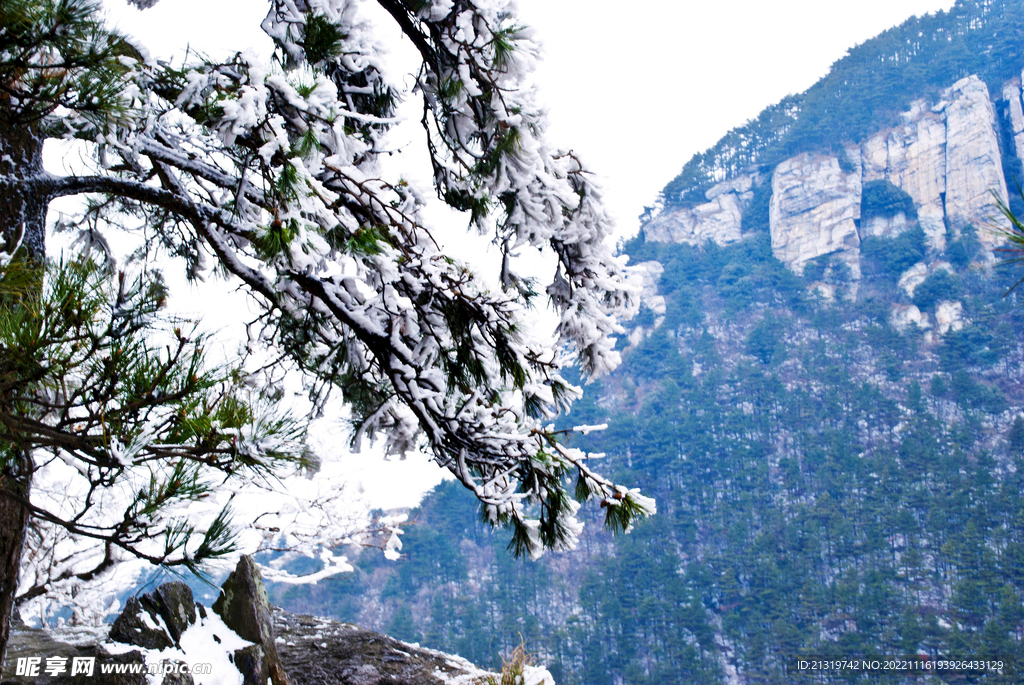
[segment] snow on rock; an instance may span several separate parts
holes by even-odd
[[[854,278],[860,278],[859,249],[860,242],[856,222],[860,219],[861,177],[859,168],[849,173],[842,169],[837,157],[805,153],[780,163],[773,174],[770,213],[771,244],[774,255],[796,274],[801,276],[807,262],[824,255],[833,254],[848,265]]]
[[[524,669],[522,685],[555,685],[554,679],[547,669],[539,666],[526,666]]]
[[[256,606],[249,613],[265,622],[253,636],[258,642],[245,639],[218,613],[191,601],[191,591],[181,583],[169,583],[134,600],[139,612],[127,625],[127,637],[136,636],[135,626],[162,631],[169,645],[159,648],[146,648],[134,643],[113,641],[94,627],[65,629],[57,635],[15,621],[2,680],[5,685],[81,685],[82,681],[114,685],[265,685],[281,682],[293,685],[375,685],[482,685],[497,681],[496,674],[484,671],[461,657],[415,646],[348,624],[318,617],[293,614],[268,605],[268,614],[260,619]],[[16,676],[15,667],[19,657],[65,657],[69,665],[72,657],[94,657],[94,678],[72,677],[69,672],[53,677]],[[521,685],[556,685],[547,669],[534,666],[525,668]],[[281,673],[268,675],[266,656],[271,648],[275,648]],[[242,592],[235,588],[233,600],[236,610],[242,602],[258,599],[259,592]],[[164,672],[184,663],[191,668],[203,664],[197,675]],[[139,670],[113,676],[100,669],[119,664]],[[164,614],[176,617],[165,621]]]

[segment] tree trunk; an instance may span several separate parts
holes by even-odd
[[[4,468],[0,476],[0,670],[5,662],[7,644],[9,639],[18,581],[23,544],[28,520],[28,509],[12,496],[27,499],[30,491],[32,463],[30,455],[22,452],[18,455],[16,446],[8,445],[4,460]]]
[[[0,444],[0,529],[0,670],[4,664],[14,608],[22,553],[29,512],[22,502],[29,500],[33,467],[31,455],[16,443]],[[0,248],[9,254],[20,241],[21,246],[15,263],[39,274],[31,280],[38,289],[42,286],[42,268],[45,258],[45,223],[48,198],[26,192],[15,185],[0,185]],[[42,173],[42,139],[33,128],[0,112],[0,176],[27,178]],[[10,398],[0,397],[0,402],[8,402]],[[10,301],[0,306],[13,306]]]

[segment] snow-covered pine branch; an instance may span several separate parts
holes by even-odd
[[[305,373],[314,404],[323,411],[329,392],[339,392],[355,417],[354,440],[381,438],[392,455],[424,447],[478,497],[490,522],[511,526],[513,550],[536,557],[546,549],[571,549],[581,527],[576,515],[581,500],[598,498],[611,527],[621,530],[654,511],[653,501],[592,471],[585,453],[567,446],[550,422],[580,394],[560,373],[573,362],[594,377],[618,365],[613,336],[622,331],[617,321],[636,312],[638,297],[608,242],[611,226],[596,186],[576,154],[551,147],[528,79],[537,54],[528,29],[516,23],[514,2],[503,0],[376,0],[414,44],[421,58],[414,93],[404,92],[388,79],[371,25],[361,17],[366,0],[274,0],[262,27],[276,45],[269,63],[251,53],[174,65],[148,60],[143,49],[99,24],[93,0],[6,3],[0,60],[0,141],[13,163],[0,163],[0,196],[40,198],[41,207],[58,196],[87,193],[91,201],[80,221],[94,234],[143,224],[164,250],[185,260],[188,276],[202,279],[211,268],[238,278],[261,308],[259,340]],[[433,171],[434,191],[444,203],[467,214],[471,229],[491,236],[502,253],[500,290],[495,291],[438,245],[424,220],[422,195],[400,177],[386,177],[381,163],[400,98],[422,97],[422,124]],[[43,171],[38,153],[45,138],[75,138],[91,149],[96,163],[90,174],[56,177]],[[522,273],[516,255],[526,245],[553,255],[555,265],[548,284],[538,287]],[[534,339],[526,320],[542,291],[559,316],[554,344]],[[34,208],[23,203],[0,215],[10,250],[25,226],[39,234],[42,226],[14,220]],[[42,235],[28,240],[35,261],[44,259]],[[127,459],[134,448],[123,444],[120,454]]]

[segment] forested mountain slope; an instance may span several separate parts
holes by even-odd
[[[277,589],[275,601],[292,610],[327,613],[494,666],[498,654],[524,641],[562,683],[790,683],[794,656],[915,654],[1013,657],[1024,668],[1024,303],[1003,294],[1020,274],[997,269],[999,239],[989,226],[1024,156],[1024,122],[1019,75],[1024,63],[1024,2],[959,2],[951,12],[911,21],[851,51],[821,83],[799,97],[801,118],[775,129],[779,144],[733,166],[715,160],[704,179],[666,188],[661,206],[622,250],[645,268],[645,306],[621,342],[625,363],[614,375],[588,386],[565,425],[608,423],[608,430],[581,439],[587,449],[606,453],[605,470],[656,495],[660,513],[627,536],[611,537],[590,520],[579,550],[531,563],[510,558],[502,534],[472,521],[473,498],[456,484],[443,484],[415,511],[397,563],[364,554],[355,573],[308,588]],[[811,112],[830,111],[843,126],[801,129]],[[897,60],[871,58],[899,54],[916,31],[920,45]],[[684,169],[699,169],[711,157],[699,156]],[[984,682],[1017,682],[1011,673]],[[872,674],[868,682],[904,682]]]

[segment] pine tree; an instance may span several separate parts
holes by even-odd
[[[5,359],[17,360],[21,344],[37,352],[38,372],[12,364],[3,400],[6,444],[0,502],[0,558],[5,572],[0,594],[0,657],[6,639],[27,522],[34,517],[77,537],[92,535],[69,514],[44,508],[31,489],[43,450],[82,472],[99,493],[143,466],[159,474],[140,488],[124,524],[96,533],[106,545],[159,563],[192,565],[231,548],[227,512],[195,528],[159,518],[165,500],[202,498],[206,469],[233,477],[246,468],[259,473],[302,460],[301,429],[241,395],[230,374],[204,370],[198,340],[176,330],[166,355],[150,343],[157,293],[145,278],[133,290],[104,268],[106,233],[120,230],[145,238],[151,250],[181,258],[192,280],[223,273],[242,285],[261,311],[249,324],[250,338],[273,352],[277,368],[302,371],[316,412],[325,410],[330,393],[339,393],[351,410],[354,443],[380,436],[391,455],[425,448],[479,499],[486,521],[511,528],[513,551],[532,554],[574,546],[580,525],[574,515],[582,499],[600,498],[610,527],[621,530],[654,510],[653,501],[602,477],[548,424],[581,393],[560,374],[575,359],[585,375],[596,376],[617,366],[617,318],[636,311],[636,292],[606,241],[611,229],[597,190],[576,154],[552,149],[544,139],[544,120],[526,83],[536,52],[528,32],[498,0],[377,0],[419,52],[422,61],[416,79],[436,195],[467,216],[471,229],[492,236],[501,253],[500,290],[490,290],[468,267],[442,252],[424,223],[421,194],[401,178],[386,179],[379,164],[402,92],[387,79],[358,0],[275,0],[262,26],[275,44],[271,64],[242,52],[222,61],[199,58],[177,65],[155,62],[127,38],[101,24],[94,0],[3,0],[0,9],[0,221],[7,280],[20,271],[28,284],[5,301]],[[69,221],[90,251],[58,270],[47,267],[45,215],[52,199],[85,194],[83,213]],[[536,305],[541,285],[517,272],[517,255],[522,248],[537,248],[554,256],[555,272],[543,291],[560,317],[555,345],[537,342],[526,325],[528,307]],[[50,139],[73,139],[93,156],[92,168],[82,173],[57,176],[42,169],[41,147]],[[53,355],[64,354],[70,375],[59,376]],[[54,335],[42,342],[23,335],[34,328]],[[74,343],[80,333],[96,354],[85,355]],[[55,311],[76,313],[58,326]],[[121,411],[111,425],[107,404]],[[575,476],[574,495],[564,484]]]

